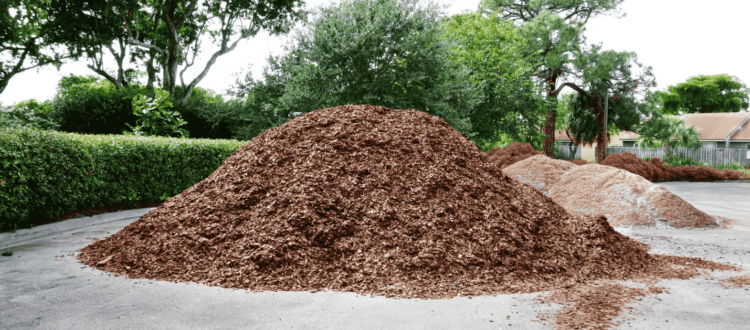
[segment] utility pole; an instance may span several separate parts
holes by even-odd
[[[604,135],[604,158],[606,158],[606,151],[608,140],[607,130],[608,126],[607,124],[608,120],[608,98],[609,96],[608,87],[605,91],[604,113],[603,129]]]

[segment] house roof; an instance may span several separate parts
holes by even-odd
[[[695,127],[701,136],[701,140],[725,140],[750,114],[745,112],[743,113],[710,113],[688,114],[680,116],[673,116],[685,121],[685,127]]]
[[[555,131],[555,140],[561,140],[570,141],[570,139],[567,134],[563,131]]]
[[[731,140],[749,140],[750,142],[750,119],[748,119],[742,127],[741,130],[732,136]]]
[[[734,132],[737,127],[745,121],[742,130],[733,135],[731,140],[750,140],[750,112],[741,112],[739,113],[706,113],[688,114],[677,116],[669,116],[669,117],[681,119],[685,122],[685,127],[695,127],[699,134],[701,140],[726,140],[728,136]],[[633,132],[625,131],[620,134],[621,140],[636,140],[639,135]]]

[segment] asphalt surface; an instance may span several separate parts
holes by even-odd
[[[539,293],[436,300],[375,298],[340,292],[251,292],[213,287],[192,283],[138,280],[115,276],[83,265],[76,260],[77,251],[91,243],[93,238],[106,238],[139,218],[151,209],[139,209],[70,220],[9,233],[0,233],[0,253],[13,251],[12,257],[0,257],[0,329],[318,329],[553,329],[536,321],[539,312],[554,312],[563,307],[557,304],[541,305],[532,301]],[[750,184],[733,182],[711,183],[680,183],[661,184],[707,213],[736,219],[739,223],[730,229],[701,230],[616,228],[622,233],[651,245],[654,253],[691,256],[737,265],[743,268],[743,272],[716,272],[684,281],[664,281],[658,283],[670,293],[649,296],[632,305],[634,314],[620,315],[621,329],[750,329],[750,291],[745,288],[726,289],[719,285],[719,280],[750,273]]]

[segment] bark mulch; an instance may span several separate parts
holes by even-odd
[[[685,275],[677,262],[647,253],[649,247],[616,232],[603,217],[573,216],[537,190],[508,177],[481,150],[439,118],[417,110],[399,110],[367,105],[349,105],[313,111],[261,134],[229,156],[213,174],[111,236],[83,248],[78,256],[80,262],[105,271],[134,278],[173,281],[190,281],[215,286],[256,291],[307,291],[330,290],[402,298],[443,298],[562,289],[599,280],[617,280]]]

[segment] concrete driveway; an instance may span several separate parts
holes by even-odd
[[[14,252],[11,257],[0,257],[0,329],[329,329],[551,329],[551,324],[544,325],[535,321],[539,312],[555,312],[561,305],[538,305],[531,300],[539,293],[436,300],[372,298],[350,293],[322,292],[250,292],[206,286],[201,284],[138,280],[115,276],[80,264],[75,258],[77,251],[91,243],[93,238],[105,238],[136,220],[151,209],[140,209],[69,220],[11,233],[0,233],[0,252]],[[744,268],[743,272],[717,272],[685,281],[663,281],[659,284],[671,292],[645,298],[632,306],[637,313],[621,325],[621,329],[750,329],[750,291],[744,288],[726,289],[718,284],[718,280],[745,274],[750,270],[750,228],[738,225],[734,228],[718,230],[694,230],[617,228],[620,232],[651,245],[654,253],[693,256],[721,262],[730,262]],[[748,201],[750,183],[683,183],[661,184],[708,213],[733,218],[750,224]]]

